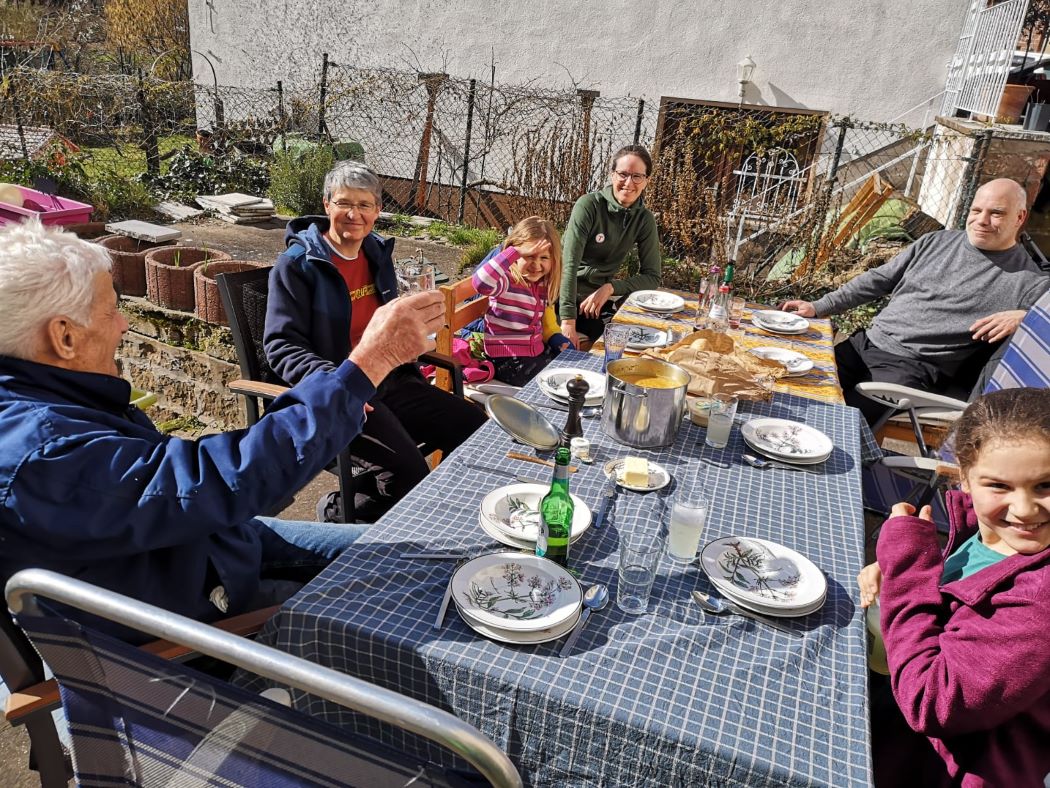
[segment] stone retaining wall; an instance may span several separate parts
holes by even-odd
[[[203,322],[190,314],[161,308],[141,298],[123,298],[121,308],[130,326],[117,355],[123,376],[135,386],[156,393],[159,401],[148,412],[155,422],[193,417],[210,429],[222,430],[245,426],[243,407],[239,398],[229,393],[226,387],[228,381],[241,377],[231,334],[228,328]]]

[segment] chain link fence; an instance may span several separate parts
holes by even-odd
[[[0,106],[0,141],[5,159],[38,158],[35,132],[48,128],[69,142],[89,168],[114,167],[127,176],[163,173],[165,160],[183,148],[240,157],[265,165],[293,142],[344,142],[380,174],[385,188],[384,210],[482,227],[504,228],[523,216],[540,213],[563,225],[577,196],[606,182],[611,153],[634,141],[653,149],[656,166],[645,202],[657,214],[666,255],[675,258],[668,285],[690,286],[700,268],[732,257],[753,293],[765,292],[768,280],[800,279],[828,269],[833,277],[849,270],[882,241],[905,241],[938,226],[960,226],[981,174],[982,151],[987,139],[937,127],[937,132],[876,124],[809,111],[671,99],[655,104],[628,97],[606,97],[589,90],[552,90],[405,71],[354,68],[323,57],[315,83],[288,89],[281,83],[251,88],[161,81],[144,75],[92,74],[23,69],[10,72]]]

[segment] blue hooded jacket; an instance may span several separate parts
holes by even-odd
[[[330,223],[326,216],[303,216],[289,222],[285,238],[287,250],[280,255],[270,275],[264,338],[264,349],[268,363],[277,375],[289,385],[294,385],[318,369],[331,370],[347,358],[350,351],[351,302],[345,281],[330,259],[330,248],[324,238]],[[398,296],[392,257],[395,239],[384,239],[376,233],[369,233],[362,245],[375,284],[379,303],[384,304]]]
[[[225,615],[209,601],[209,593],[221,583],[229,599],[229,615],[246,612],[260,582],[261,550],[257,513],[270,510],[316,475],[363,428],[363,405],[375,392],[370,380],[350,361],[330,374],[320,374],[276,399],[261,420],[250,428],[188,440],[162,435],[142,412],[129,404],[130,384],[116,376],[69,370],[0,355],[0,565],[0,581],[23,568],[41,566],[205,622]]]

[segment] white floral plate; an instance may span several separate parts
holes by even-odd
[[[764,347],[751,348],[749,352],[758,357],[776,362],[784,366],[788,376],[795,376],[804,374],[813,369],[814,365],[813,361],[801,353],[785,348],[768,346]]]
[[[789,334],[803,334],[811,327],[809,321],[794,313],[772,310],[761,310],[752,312],[752,322],[760,328],[774,333]]]
[[[618,485],[626,489],[639,492],[647,492],[664,488],[670,481],[670,474],[665,468],[649,460],[648,465],[648,483],[644,486],[627,485],[623,480],[623,467],[626,458],[617,458],[609,461],[603,466],[603,471],[606,477],[617,481]]]
[[[538,533],[540,516],[539,505],[549,488],[545,485],[530,483],[518,483],[501,487],[487,494],[481,503],[481,517],[498,531],[516,540],[535,545]],[[570,539],[576,539],[587,530],[591,522],[590,508],[578,497],[570,492],[574,508]]]
[[[814,602],[808,605],[797,608],[778,608],[756,603],[750,600],[741,597],[729,590],[728,586],[720,586],[719,589],[726,598],[730,599],[740,606],[766,616],[792,618],[806,616],[820,609],[826,601],[826,593]]]
[[[582,591],[578,581],[566,570],[551,560],[523,553],[509,551],[482,555],[458,567],[452,578],[452,594],[460,611],[466,616],[482,624],[503,630],[534,631],[555,627],[579,612],[582,604]]]
[[[462,620],[472,629],[483,636],[495,641],[510,644],[525,645],[540,644],[559,639],[570,632],[578,621],[582,613],[582,609],[564,622],[556,626],[534,631],[520,631],[508,630],[489,626],[481,623],[466,615],[461,615]],[[459,606],[457,602],[457,611]]]
[[[513,537],[506,534],[497,529],[495,525],[479,514],[479,525],[483,532],[494,540],[510,547],[527,551],[535,552],[535,541],[531,542]],[[584,534],[577,535],[579,536],[570,537],[570,544],[575,544]]]
[[[630,303],[643,309],[650,311],[662,313],[669,313],[676,312],[684,308],[685,300],[676,294],[655,290],[642,290],[634,292],[629,300]]]
[[[711,541],[702,549],[700,560],[703,569],[717,589],[739,601],[760,605],[767,611],[805,609],[826,596],[827,585],[825,575],[808,559],[787,547],[768,541],[750,537],[730,536]]]
[[[585,404],[589,405],[602,400],[604,396],[606,381],[605,375],[601,373],[579,368],[561,368],[542,373],[537,378],[537,383],[542,391],[553,399],[567,403],[569,396],[566,383],[577,376],[581,376],[588,384],[589,388],[585,396]]]
[[[803,464],[824,462],[829,456],[835,446],[829,437],[818,430],[802,423],[783,419],[761,417],[748,420],[740,426],[740,432],[746,443],[761,452],[775,458]]]
[[[644,326],[630,326],[626,347],[630,349],[641,350],[652,348],[662,347],[666,345],[668,340],[668,332],[662,330]]]

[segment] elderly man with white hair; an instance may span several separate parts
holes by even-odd
[[[113,356],[128,326],[119,310],[106,251],[67,233],[33,224],[11,226],[0,233],[0,487],[0,577],[27,567],[43,567],[73,576],[205,622],[283,601],[362,533],[366,526],[292,522],[259,517],[306,483],[363,429],[365,405],[389,371],[434,346],[428,338],[444,321],[439,293],[424,293],[380,307],[348,359],[331,370],[315,374],[279,398],[252,428],[188,440],[162,435],[144,414],[129,404],[130,385],[119,377]]]
[[[864,273],[814,302],[790,300],[781,307],[805,317],[826,317],[889,295],[890,300],[868,329],[859,331],[836,347],[836,361],[847,404],[859,408],[872,424],[885,409],[854,391],[855,384],[868,381],[901,384],[937,393],[961,372],[976,380],[982,362],[975,361],[982,344],[999,342],[1013,334],[1029,308],[1050,288],[1050,275],[1040,269],[1016,238],[1027,216],[1025,191],[1017,182],[1003,178],[986,182],[975,194],[964,231],[946,230],[927,234],[886,263]]]

